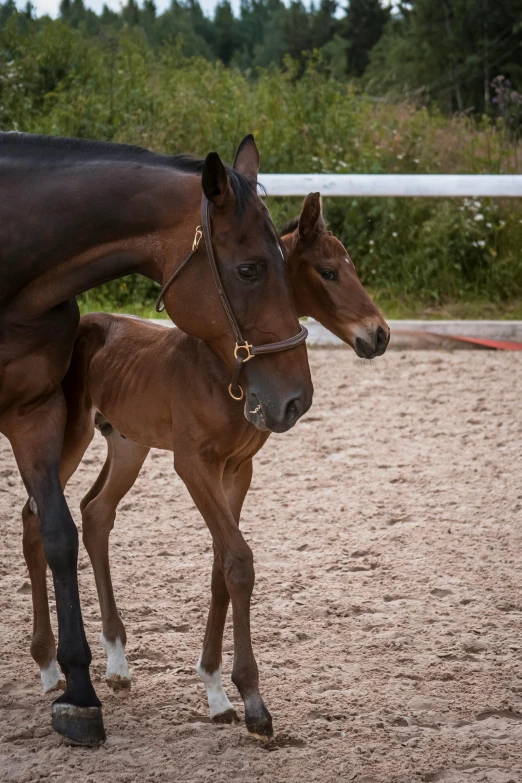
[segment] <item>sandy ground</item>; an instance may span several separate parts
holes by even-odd
[[[80,579],[86,631],[93,650],[92,676],[103,703],[108,744],[96,750],[67,748],[50,729],[50,696],[41,696],[38,672],[29,655],[31,610],[26,569],[21,552],[20,510],[25,496],[6,440],[0,440],[0,780],[22,782],[39,780],[126,783],[133,781],[239,781],[396,783],[481,781],[494,783],[522,781],[522,571],[520,554],[522,540],[521,411],[522,355],[487,352],[394,352],[369,364],[358,361],[350,351],[311,351],[316,389],[314,408],[290,434],[272,437],[257,460],[254,482],[245,507],[243,527],[255,554],[257,578],[253,615],[253,634],[265,700],[274,717],[276,741],[268,750],[249,737],[244,727],[218,727],[208,723],[205,693],[195,674],[208,603],[211,556],[210,537],[181,482],[174,476],[169,453],[152,453],[133,491],[122,505],[112,543],[114,583],[129,637],[128,651],[135,681],[130,699],[117,699],[104,684],[105,660],[98,640],[100,628],[94,583],[84,550],[80,556]],[[105,445],[99,435],[68,490],[73,514],[100,467]],[[224,671],[229,682],[232,649],[230,624],[226,632]],[[238,695],[231,683],[228,694],[241,711]]]

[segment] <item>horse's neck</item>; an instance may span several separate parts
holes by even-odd
[[[199,215],[200,181],[197,175],[189,175],[164,167],[102,161],[83,165],[27,171],[24,177],[7,176],[0,180],[0,277],[7,276],[11,285],[5,291],[6,300],[18,291],[32,306],[33,316],[104,282],[137,271],[159,281],[162,276],[162,236],[177,234],[176,227],[197,222]],[[22,231],[18,226],[28,224],[31,230]],[[179,241],[182,246],[184,238],[180,232]]]

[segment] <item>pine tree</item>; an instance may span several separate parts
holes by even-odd
[[[346,15],[342,23],[341,34],[346,41],[347,69],[349,75],[359,77],[363,75],[368,65],[370,52],[379,40],[390,14],[389,9],[383,8],[379,0],[350,0]]]

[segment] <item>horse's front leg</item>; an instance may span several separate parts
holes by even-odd
[[[23,480],[31,500],[32,509],[39,517],[45,557],[53,574],[58,620],[59,637],[57,659],[66,678],[66,692],[53,703],[53,728],[73,743],[85,745],[97,745],[105,740],[101,706],[91,682],[89,672],[91,653],[85,636],[79,598],[77,574],[78,534],[65,500],[59,476],[59,469],[66,415],[66,407],[61,388],[30,406],[9,410],[2,415],[1,428],[10,440]]]
[[[200,675],[218,698],[215,705],[216,717],[233,709],[220,684],[221,660],[221,643],[229,598],[232,604],[234,637],[234,658],[232,679],[239,691],[245,705],[245,723],[251,733],[264,740],[272,736],[272,720],[259,692],[259,674],[252,647],[250,628],[250,604],[255,578],[252,553],[239,530],[236,519],[227,499],[222,481],[223,471],[221,465],[201,460],[184,460],[176,455],[175,464],[176,470],[188,488],[212,535],[215,551],[212,585],[212,601],[203,650],[198,669]],[[237,518],[243,501],[238,504]],[[235,719],[230,713],[228,719]]]

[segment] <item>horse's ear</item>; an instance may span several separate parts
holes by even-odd
[[[242,174],[256,182],[260,165],[260,159],[259,152],[252,134],[249,134],[243,139],[238,148],[234,159],[233,168]]]
[[[233,195],[226,170],[217,152],[209,152],[204,163],[202,173],[202,188],[208,200],[219,207],[223,206],[229,198]]]
[[[316,233],[324,229],[325,225],[322,215],[321,199],[319,191],[310,194],[305,198],[299,219],[298,230],[299,237],[308,240]]]

